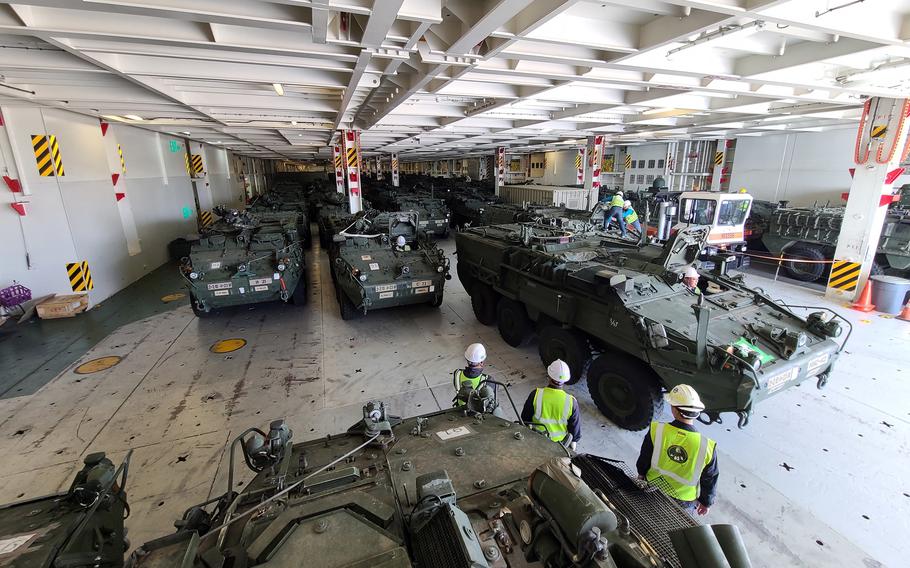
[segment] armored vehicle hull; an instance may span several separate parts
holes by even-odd
[[[701,545],[691,559],[673,545],[696,533],[714,538],[711,527],[701,527],[660,492],[639,487],[621,470],[621,463],[583,454],[573,461],[563,447],[519,425],[491,415],[453,409],[404,420],[391,415],[379,401],[364,406],[364,420],[342,433],[293,445],[280,434],[283,422],[275,421],[267,434],[259,431],[238,439],[247,461],[258,473],[239,495],[228,490],[210,515],[205,504],[189,509],[178,533],[141,546],[129,560],[129,568],[225,566],[230,560],[244,566],[266,565],[276,568],[305,566],[411,568],[518,568],[648,568],[750,566],[747,554],[734,528],[729,529],[737,560],[717,546],[713,554]],[[280,442],[261,452],[256,436]]]
[[[417,227],[417,215],[410,212],[378,214],[371,212],[363,216],[335,237],[330,252],[333,279],[342,319],[350,319],[374,310],[412,304],[429,303],[437,307],[442,304],[445,280],[449,278],[449,263],[443,251],[420,236]],[[405,242],[404,247],[396,244],[400,236]]]
[[[307,285],[305,257],[297,229],[299,214],[295,212],[270,211],[255,214],[231,212],[228,220],[223,219],[218,222],[197,241],[192,244],[190,255],[181,263],[181,271],[188,286],[191,306],[198,317],[205,317],[219,308],[279,300],[297,304],[305,304],[307,299]]]
[[[830,338],[840,336],[841,326],[817,312],[806,321],[761,293],[722,273],[702,274],[701,285],[706,291],[696,295],[680,283],[680,273],[697,259],[705,243],[707,228],[686,228],[665,246],[616,247],[597,234],[583,235],[549,227],[516,224],[470,229],[456,235],[459,277],[470,295],[476,318],[485,325],[497,324],[504,341],[520,347],[537,334],[541,359],[546,365],[559,357],[569,364],[574,382],[586,373],[588,388],[599,409],[618,426],[634,430],[645,428],[662,405],[661,391],[686,382],[700,393],[710,420],[725,412],[738,412],[742,427],[759,401],[811,378],[823,387],[842,346]]]

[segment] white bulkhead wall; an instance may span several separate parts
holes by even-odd
[[[111,180],[112,169],[107,160],[99,120],[57,109],[4,106],[2,112],[5,126],[0,128],[0,136],[9,136],[18,178],[30,194],[18,198],[27,201],[27,215],[21,218],[10,206],[15,197],[3,183],[0,187],[0,269],[0,289],[16,281],[30,288],[34,296],[72,293],[66,270],[66,263],[88,261],[95,287],[89,294],[91,304],[100,302],[166,262],[168,258],[167,244],[175,238],[195,233],[197,213],[191,183],[184,164],[184,141],[178,138],[116,123],[110,125],[107,136],[115,135],[122,149],[127,170],[115,187]],[[243,194],[239,176],[228,170],[231,161],[224,148],[203,146],[209,168],[212,163],[215,194],[224,201],[214,201],[233,207],[243,206]],[[62,177],[39,176],[30,136],[50,134],[57,137],[65,172]],[[126,193],[124,201],[131,209],[141,245],[140,253],[130,256],[116,198],[116,192]],[[179,146],[172,152],[172,140]]]

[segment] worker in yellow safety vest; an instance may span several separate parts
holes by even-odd
[[[454,372],[453,381],[456,391],[460,390],[462,386],[466,384],[470,385],[472,389],[477,389],[481,382],[487,378],[483,371],[487,354],[484,346],[480,343],[473,343],[466,348],[464,355],[466,361],[466,365],[463,369],[459,369]],[[456,406],[461,406],[465,403],[460,400],[456,402]]]
[[[622,191],[617,191],[608,202],[605,197],[601,203],[604,210],[603,230],[607,232],[614,217],[620,227],[622,235],[625,236],[626,232],[625,224],[623,222],[623,211],[624,199]]]
[[[702,293],[699,287],[700,275],[698,271],[695,267],[690,265],[685,270],[683,273],[682,278],[683,285],[692,293],[696,295],[701,295]]]
[[[623,218],[623,225],[631,225],[638,233],[640,236],[642,229],[638,216],[632,207],[631,201],[625,200],[623,206],[623,210],[622,214]]]
[[[565,444],[568,440],[568,446],[574,451],[581,436],[581,427],[577,401],[574,396],[565,392],[562,387],[570,380],[570,369],[564,361],[557,359],[548,366],[549,383],[545,388],[536,388],[529,395],[524,405],[521,415],[522,420],[533,428],[548,435],[551,440]]]
[[[716,488],[719,473],[718,469],[715,442],[697,431],[693,425],[695,420],[705,408],[694,388],[688,385],[682,384],[674,387],[665,398],[670,405],[674,420],[668,423],[651,422],[648,434],[644,438],[636,465],[640,477],[657,486],[692,514],[707,515],[716,497]]]

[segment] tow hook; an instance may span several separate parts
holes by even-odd
[[[747,411],[737,411],[738,419],[738,423],[737,425],[739,429],[745,428],[748,424],[750,419],[751,413]]]
[[[819,390],[823,389],[827,384],[829,376],[829,372],[825,372],[818,375],[817,380],[817,385],[816,385]]]

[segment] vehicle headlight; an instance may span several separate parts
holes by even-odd
[[[190,279],[196,280],[199,276],[198,273],[194,272],[191,272],[189,275]]]
[[[280,263],[276,266],[279,271],[283,271],[286,269],[286,265],[284,263]]]
[[[442,266],[438,266],[437,268],[437,272],[440,273],[442,273],[444,271],[444,267]]]
[[[367,275],[365,274],[360,274],[359,279],[361,282],[365,282],[367,279]]]

